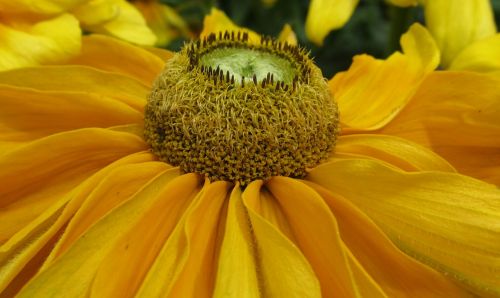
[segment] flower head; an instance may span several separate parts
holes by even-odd
[[[446,156],[473,156],[468,168],[460,159],[449,158],[460,172],[498,182],[498,172],[474,166],[474,162],[484,162],[498,151],[498,95],[498,77],[465,72],[431,72],[437,63],[435,45],[423,27],[415,25],[402,40],[404,53],[397,53],[384,61],[360,55],[350,69],[329,81],[330,98],[338,102],[342,132],[328,160],[308,171],[302,179],[283,176],[252,180],[244,188],[237,179],[211,180],[197,173],[181,173],[180,169],[162,161],[144,140],[145,107],[149,114],[178,109],[194,110],[194,106],[161,104],[146,106],[156,77],[156,87],[175,98],[174,85],[186,94],[186,73],[174,82],[160,75],[176,67],[178,71],[193,72],[213,83],[213,63],[220,62],[219,68],[235,66],[212,52],[221,48],[209,48],[197,74],[187,52],[194,48],[192,44],[176,55],[160,50],[146,50],[102,36],[84,36],[82,54],[72,60],[72,65],[18,69],[0,73],[0,173],[1,221],[10,223],[1,227],[0,291],[6,296],[77,296],[202,297],[217,296],[354,297],[362,296],[467,297],[471,294],[500,295],[499,272],[500,192],[494,185],[457,173],[452,165],[425,146],[439,150]],[[238,73],[232,69],[229,80],[224,76],[224,84],[205,87],[241,88],[230,81]],[[276,104],[288,95],[280,91]],[[457,119],[463,119],[460,129],[456,129]],[[206,116],[204,110],[198,110],[199,117]],[[194,131],[189,129],[180,132],[188,135]],[[203,135],[201,145],[211,135]],[[181,65],[175,59],[188,59]],[[487,155],[473,154],[476,149]]]

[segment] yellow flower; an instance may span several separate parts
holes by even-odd
[[[142,16],[135,8],[124,0],[86,0],[58,1],[50,0],[32,1],[24,0],[16,1],[0,0],[0,71],[19,67],[53,63],[63,61],[73,56],[79,52],[81,43],[81,28],[88,31],[108,34],[136,44],[152,45],[155,41],[154,35],[146,25]]]
[[[173,40],[180,37],[193,37],[189,30],[188,26],[182,17],[176,11],[176,10],[167,5],[162,4],[158,1],[144,0],[131,0],[130,2],[141,12],[145,19],[149,28],[154,32],[157,38],[156,43],[157,46],[166,46]]]
[[[24,68],[0,73],[0,243],[0,293],[4,296],[35,297],[158,297],[263,296],[278,297],[466,297],[474,294],[500,296],[499,274],[500,192],[495,186],[458,173],[447,161],[414,141],[441,151],[462,172],[498,182],[499,114],[499,79],[488,75],[463,72],[433,72],[438,60],[435,44],[424,28],[415,24],[402,39],[403,53],[395,53],[385,61],[359,55],[351,68],[328,82],[340,109],[343,131],[329,160],[311,170],[305,178],[274,177],[266,181],[256,180],[243,188],[228,181],[210,181],[195,173],[183,173],[154,156],[143,138],[144,107],[153,82],[173,54],[157,49],[144,49],[96,34],[83,38],[83,52],[64,66]],[[477,167],[478,162],[490,168]]]
[[[472,0],[468,1],[452,0],[387,0],[391,4],[399,6],[414,6],[419,4],[424,5],[426,25],[435,40],[441,52],[441,65],[445,68],[456,70],[467,70],[483,72],[500,71],[500,34],[497,33],[490,0]],[[306,33],[309,39],[320,46],[324,39],[330,31],[340,28],[349,20],[357,5],[358,0],[312,0],[309,9],[306,21]]]

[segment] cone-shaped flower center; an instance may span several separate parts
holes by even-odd
[[[183,171],[205,174],[212,180],[238,181],[244,185],[255,179],[264,179],[278,175],[296,177],[304,177],[307,168],[315,166],[327,157],[334,146],[338,129],[338,112],[321,72],[312,62],[305,52],[298,47],[262,38],[260,45],[250,44],[246,34],[225,32],[225,34],[211,35],[204,39],[187,45],[167,63],[165,69],[155,82],[146,107],[145,128],[145,138],[159,158],[173,165],[180,166]]]

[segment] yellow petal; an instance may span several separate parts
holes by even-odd
[[[378,60],[366,55],[356,56],[352,65],[347,72],[337,74],[329,83],[332,93],[338,104],[342,123],[346,128],[344,132],[351,130],[373,130],[382,127],[392,120],[407,103],[425,77],[436,67],[439,61],[439,54],[431,36],[420,24],[413,24],[407,33],[402,36],[401,43],[404,54],[397,52],[392,55],[386,60]]]
[[[132,3],[143,15],[148,25],[157,37],[156,46],[166,46],[173,40],[181,36],[187,37],[190,35],[188,25],[181,15],[178,14],[176,10],[164,4],[154,1],[136,1]]]
[[[410,255],[472,289],[478,293],[500,294],[500,240],[500,190],[494,186],[459,174],[439,172],[430,172],[408,173],[396,170],[371,160],[345,160],[321,165],[311,171],[307,179],[324,187],[335,193],[345,197],[370,216],[398,247]]]
[[[64,131],[88,127],[107,127],[116,125],[142,122],[142,113],[119,101],[97,94],[78,92],[38,91],[32,89],[6,86],[0,86],[0,104],[2,108],[0,112],[1,121],[10,129],[16,130],[17,134],[13,133],[9,136],[3,136],[2,140],[12,140],[21,141],[30,140]]]
[[[500,120],[500,87],[500,79],[489,75],[470,72],[451,72],[447,71],[434,73],[428,77],[410,103],[381,133],[395,135],[408,139],[430,148],[442,156],[460,172],[500,185]]]
[[[164,205],[150,210],[142,215],[142,219],[130,230],[121,237],[103,260],[92,285],[92,291],[95,296],[101,295],[110,297],[126,295],[132,297],[142,285],[142,292],[149,282],[167,287],[171,283],[175,283],[171,295],[175,297],[205,297],[211,294],[215,266],[212,259],[214,249],[219,213],[227,195],[229,183],[221,182],[216,182],[204,188],[203,193],[193,205],[198,205],[196,211],[190,208],[184,225],[178,223],[190,201],[178,202],[165,201]],[[184,232],[188,242],[185,253],[190,253],[182,272],[177,280],[162,279],[157,264],[152,267],[152,273],[147,273],[155,262],[157,257],[161,258],[166,251],[162,249],[174,229]],[[171,257],[180,257],[183,252],[178,248],[167,252]],[[141,285],[146,274],[151,278]],[[163,263],[158,263],[162,270],[166,270]]]
[[[285,24],[278,37],[278,40],[282,42],[286,42],[289,44],[293,45],[297,45],[297,38],[292,28],[289,24]]]
[[[356,288],[339,233],[337,223],[327,206],[318,194],[303,184],[290,178],[280,177],[274,177],[267,183],[267,187],[278,201],[282,208],[297,240],[297,244],[313,268],[320,282],[323,296],[332,297],[338,295],[342,297],[356,297]]]
[[[352,258],[357,261],[362,270],[369,274],[376,284],[389,297],[399,297],[403,296],[410,297],[460,297],[467,296],[464,290],[457,287],[450,279],[406,255],[398,249],[376,225],[371,219],[348,200],[340,196],[335,195],[316,184],[306,181],[305,183],[315,190],[330,207],[338,223],[341,238],[346,243],[346,251],[352,252]],[[367,288],[360,284],[358,279],[358,286],[362,289]],[[365,291],[371,297],[370,287]],[[355,270],[357,266],[350,265]]]
[[[243,27],[239,27],[230,20],[224,12],[213,7],[209,15],[205,16],[203,24],[203,30],[200,34],[200,38],[203,38],[207,36],[212,33],[216,33],[220,32],[229,31],[227,32],[236,31],[247,32],[249,36],[249,41],[253,43],[260,43],[260,36],[253,31]]]
[[[151,88],[131,78],[117,73],[112,73],[88,67],[70,65],[68,66],[50,66],[25,68],[2,72],[0,72],[0,81],[2,84],[20,87],[24,87],[44,91],[64,91],[70,93],[86,93],[100,96],[104,99],[110,98],[115,99],[142,113],[146,102],[146,98]],[[100,113],[97,109],[93,113]],[[106,81],[106,85],[101,83]],[[53,104],[55,109],[57,104]],[[109,113],[106,117],[110,117]]]
[[[240,188],[238,184],[232,191],[229,201],[223,241],[221,246],[214,289],[213,297],[233,297],[237,296],[243,298],[260,297],[260,289],[258,273],[258,261],[254,252],[253,239],[251,228],[248,222],[247,214],[242,202]],[[238,274],[233,273],[238,272]]]
[[[164,65],[164,61],[157,56],[141,48],[109,37],[98,35],[83,36],[82,47],[82,51],[79,55],[68,61],[68,64],[86,65],[106,71],[115,72],[129,76],[138,80],[147,86],[151,86],[153,81],[160,73]]]
[[[449,67],[450,70],[465,70],[481,72],[494,72],[500,70],[500,33],[495,35],[475,42],[469,45],[456,56]]]
[[[313,270],[307,260],[295,244],[294,244],[274,226],[255,211],[252,207],[252,201],[259,200],[259,192],[261,191],[262,181],[258,180],[248,185],[242,195],[243,202],[247,209],[253,233],[255,254],[257,256],[260,282],[262,282],[262,295],[268,297],[321,297],[321,292],[319,283]]]
[[[353,154],[381,160],[406,171],[440,171],[455,172],[454,168],[445,160],[430,150],[417,144],[401,138],[386,135],[376,134],[353,134],[355,135],[340,136],[335,147],[335,154]]]
[[[64,205],[71,200],[71,204],[76,203],[78,194],[85,190],[89,193],[106,173],[123,164],[141,162],[151,159],[151,155],[140,155],[122,159],[133,146],[135,136],[128,138],[126,134],[101,131],[95,129],[68,133],[52,136],[29,144],[2,156],[0,160],[2,181],[0,182],[2,211],[0,215],[1,222],[9,222],[10,226],[2,226],[1,232],[4,244],[0,247],[0,267],[2,271],[0,275],[0,288],[5,287],[10,280],[28,263],[60,229],[75,212],[66,209],[62,212],[64,216],[59,216]],[[104,169],[90,179],[81,183],[100,169]],[[107,168],[107,165],[117,159],[121,160]],[[80,159],[74,160],[75,154]],[[49,182],[45,177],[51,177]]]
[[[435,39],[442,54],[442,65],[447,68],[458,54],[470,44],[481,39],[488,37],[496,33],[496,28],[490,0],[448,1],[450,0],[426,0],[424,4],[426,25]]]
[[[82,26],[89,31],[97,33],[102,33],[111,35],[132,43],[143,45],[152,45],[156,43],[156,38],[153,32],[147,27],[146,22],[140,12],[131,4],[124,0],[94,0],[87,3],[78,8],[77,16],[82,22]]]
[[[212,295],[216,269],[215,265],[217,260],[216,252],[221,240],[218,236],[221,214],[231,185],[227,182],[218,181],[211,184],[206,184],[199,195],[193,202],[175,228],[170,237],[164,244],[162,249],[148,273],[137,296],[142,297],[157,297],[161,296],[174,297],[208,297]]]
[[[0,23],[0,36],[2,36],[2,41],[0,45],[0,70],[4,70],[34,65],[51,63],[66,60],[80,51],[81,33],[78,22],[72,15],[64,14],[57,17],[35,23],[20,22],[16,20],[4,22]]]
[[[169,202],[175,201],[179,204],[183,204],[184,200],[188,200],[199,183],[198,177],[193,174],[179,176],[178,169],[171,169],[156,178],[130,199],[122,204],[96,223],[63,254],[54,260],[48,261],[42,269],[21,291],[18,297],[45,296],[43,297],[58,296],[80,297],[86,295],[90,289],[95,274],[103,259],[116,242],[119,237],[131,229],[142,217],[147,211],[159,206],[169,198]],[[56,248],[50,258],[59,253]]]
[[[359,1],[360,0],[311,0],[306,20],[305,28],[307,37],[313,42],[318,45],[322,45],[324,39],[330,31],[342,27],[350,18]]]
[[[64,12],[88,0],[67,0],[63,1],[45,0],[39,0],[35,1],[29,0],[17,0],[15,1],[0,1],[0,11],[10,14],[17,14],[52,15],[59,14]]]
[[[144,46],[143,49],[144,49],[155,55],[159,58],[165,62],[169,60],[169,59],[173,57],[174,53],[168,50],[167,50],[160,48],[154,47],[150,47]]]
[[[417,6],[419,2],[419,0],[385,0],[388,2],[393,5],[402,7]]]

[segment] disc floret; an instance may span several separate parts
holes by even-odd
[[[334,146],[338,128],[338,111],[320,71],[312,62],[305,51],[298,47],[263,37],[258,45],[250,43],[247,34],[242,32],[222,32],[188,44],[168,61],[164,70],[155,82],[146,107],[145,116],[145,139],[151,146],[153,152],[162,160],[180,167],[183,171],[205,174],[212,180],[238,181],[244,185],[255,179],[265,179],[274,176],[304,177],[308,168],[313,167],[326,158]]]

